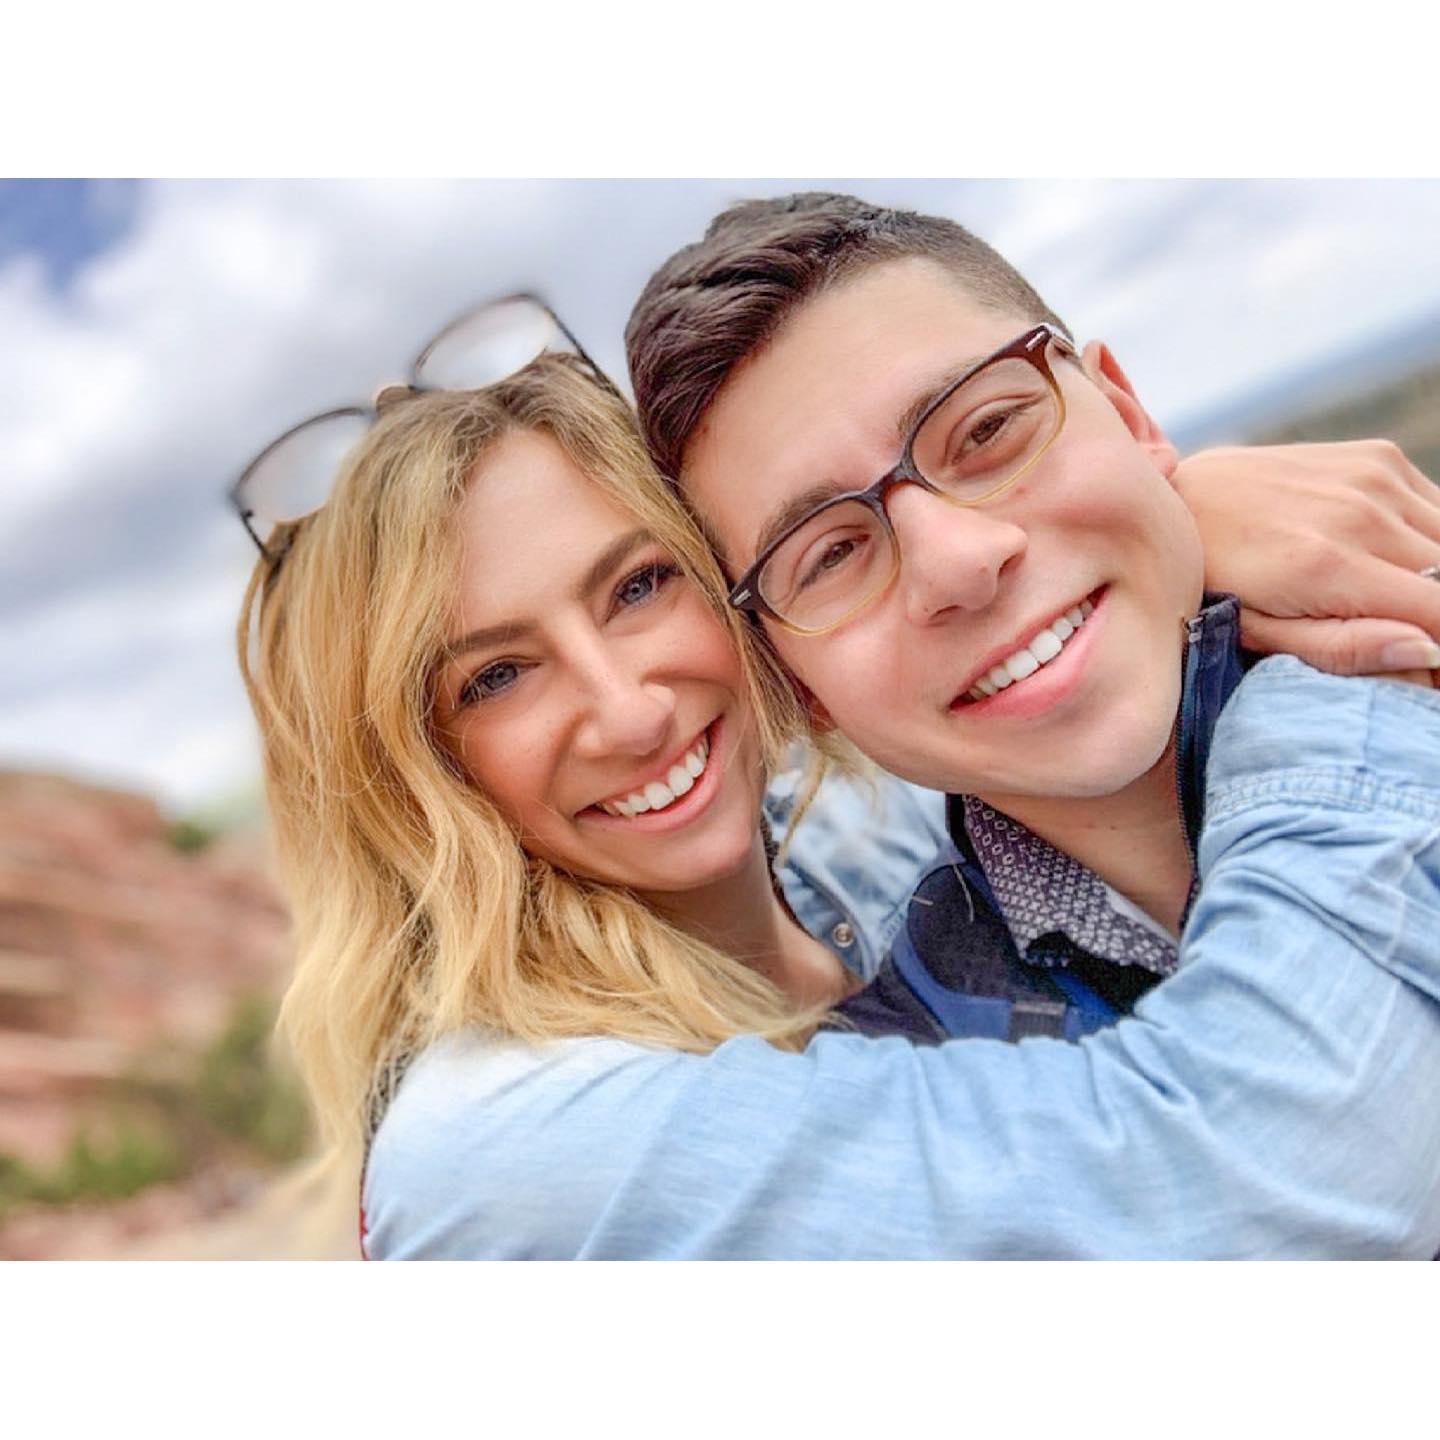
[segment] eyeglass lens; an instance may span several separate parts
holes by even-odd
[[[416,371],[416,383],[427,389],[473,389],[502,379],[516,372],[564,338],[552,316],[544,308],[527,299],[519,298],[487,306],[451,325],[428,347]]]
[[[417,386],[426,390],[477,389],[512,376],[545,351],[568,346],[553,316],[539,303],[520,296],[485,306],[452,323],[426,347],[412,377]],[[367,409],[325,415],[301,426],[271,447],[247,472],[236,497],[250,516],[251,529],[260,537],[268,536],[277,524],[298,520],[324,506],[349,451],[362,439],[374,418]]]
[[[1002,488],[1036,458],[1055,436],[1062,412],[1050,380],[1034,365],[1024,359],[1008,358],[989,365],[948,396],[925,421],[913,440],[912,455],[916,470],[942,494],[963,504],[976,504]],[[760,594],[778,616],[801,629],[818,630],[834,625],[876,597],[892,578],[898,562],[893,532],[872,507],[858,500],[844,500],[817,511],[792,532],[770,557],[759,577]]]

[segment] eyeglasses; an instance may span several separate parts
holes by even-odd
[[[892,486],[910,482],[956,505],[973,508],[996,498],[1016,484],[1033,467],[1058,436],[1065,419],[1064,397],[1051,369],[1051,351],[1073,359],[1075,347],[1052,326],[1039,324],[965,372],[928,406],[911,428],[897,465],[867,488],[830,497],[803,515],[766,546],[729,594],[731,606],[769,616],[794,634],[815,635],[837,628],[887,590],[900,568],[900,550],[884,503]]]
[[[287,430],[252,459],[228,492],[228,498],[262,555],[276,565],[294,537],[290,527],[278,545],[273,543],[277,526],[288,526],[324,507],[344,458],[375,421],[383,388],[373,404],[344,407],[318,414]],[[615,388],[555,313],[539,297],[521,292],[483,303],[464,312],[428,341],[412,364],[405,388],[412,392],[476,389],[505,380],[548,351],[569,350],[578,356],[608,390]]]

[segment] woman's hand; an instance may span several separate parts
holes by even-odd
[[[1173,481],[1198,522],[1206,553],[1206,586],[1240,597],[1242,644],[1255,651],[1293,653],[1317,668],[1340,674],[1434,671],[1440,662],[1440,584],[1418,572],[1440,562],[1440,491],[1389,441],[1207,449],[1180,463]]]

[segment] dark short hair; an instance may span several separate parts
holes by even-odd
[[[813,296],[872,265],[907,258],[929,258],[955,276],[982,303],[1069,331],[1029,284],[997,251],[952,220],[872,205],[851,196],[808,192],[735,204],[713,219],[702,240],[677,252],[652,276],[633,310],[626,328],[627,357],[644,439],[663,475],[677,479],[690,437],[735,366],[767,342],[791,314]]]

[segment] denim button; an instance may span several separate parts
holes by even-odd
[[[841,921],[834,926],[831,932],[831,937],[835,944],[843,949],[848,948],[854,943],[855,936],[851,925],[845,921]]]

